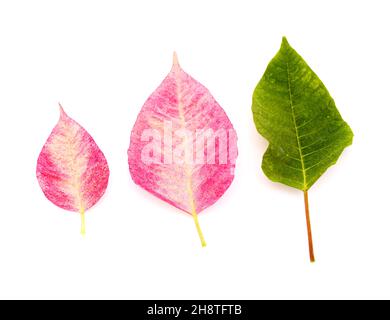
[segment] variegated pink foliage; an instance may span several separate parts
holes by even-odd
[[[109,170],[107,162],[102,152],[87,131],[65,113],[60,105],[60,118],[45,144],[39,156],[37,163],[36,175],[43,192],[48,199],[56,205],[66,210],[80,212],[82,217],[82,233],[85,233],[84,218],[85,211],[91,208],[102,196],[107,188],[109,176]]]
[[[223,110],[205,87],[182,70],[174,53],[174,61],[171,71],[154,93],[149,97],[139,114],[131,134],[130,146],[128,150],[129,169],[133,180],[139,185],[159,198],[192,215],[195,221],[203,247],[205,243],[196,215],[217,201],[224,193],[232,182],[237,154],[237,136],[229,119]],[[196,138],[203,132],[209,132],[222,133],[221,137],[228,142],[216,138],[214,142],[215,159],[214,164],[206,157],[212,153],[208,147],[201,151],[207,161],[199,161],[197,153],[197,143]],[[153,162],[144,161],[145,150],[149,151],[151,144],[162,152],[155,151],[154,158],[158,160]],[[152,132],[155,139],[152,143],[145,132]],[[179,135],[175,134],[184,130],[194,135]],[[167,137],[167,127],[171,130],[173,134]],[[177,152],[180,146],[184,152]]]

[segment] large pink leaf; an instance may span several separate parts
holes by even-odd
[[[139,114],[131,134],[130,146],[128,150],[128,159],[130,172],[134,182],[159,198],[192,215],[194,219],[203,247],[205,243],[197,218],[197,214],[217,201],[224,193],[232,182],[237,154],[237,137],[232,125],[224,111],[206,88],[181,69],[175,53],[173,66],[170,72],[159,87],[148,99]]]
[[[102,196],[107,188],[109,176],[109,170],[107,162],[102,152],[87,131],[65,113],[60,105],[60,119],[43,147],[38,159],[36,172],[39,183],[46,197],[52,202],[63,209],[80,213],[82,218],[82,227],[81,232],[85,234],[85,226],[84,213],[95,204]]]

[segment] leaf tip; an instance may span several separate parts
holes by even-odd
[[[178,52],[174,51],[173,56],[173,63],[172,67],[173,71],[175,69],[179,69],[180,67],[180,66],[177,53]]]
[[[285,35],[284,37],[283,35],[282,40],[281,48],[286,48],[290,47],[289,43]]]
[[[67,117],[67,115],[64,110],[60,102],[58,102],[60,113],[60,118],[62,119]]]

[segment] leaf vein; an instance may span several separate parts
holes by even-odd
[[[290,105],[292,112],[292,116],[296,134],[296,138],[299,152],[302,169],[303,180],[303,184],[305,191],[307,186],[306,179],[306,172],[302,153],[300,140],[297,126],[295,112],[293,103],[292,99],[291,84],[290,73],[289,68],[289,64],[290,63],[286,62],[287,70],[288,84]]]

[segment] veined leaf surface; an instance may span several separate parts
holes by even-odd
[[[84,213],[89,209],[102,197],[108,185],[109,173],[108,165],[104,155],[87,131],[65,113],[60,105],[60,118],[45,144],[39,156],[37,163],[36,175],[43,192],[48,199],[56,205],[63,209],[81,213],[82,224],[81,233],[85,234],[85,226]]]
[[[269,64],[262,78],[254,91],[252,108],[254,120],[258,132],[268,140],[269,145],[263,157],[262,168],[266,176],[272,181],[279,182],[304,191],[309,235],[311,234],[310,221],[308,213],[308,198],[307,191],[327,169],[331,165],[335,164],[345,147],[352,143],[353,134],[349,126],[342,118],[337,109],[333,100],[325,86],[303,59],[289,44],[286,38],[283,39],[280,50]],[[314,262],[314,255],[311,247],[311,258]]]
[[[175,53],[171,71],[154,93],[147,100],[138,116],[132,131],[128,153],[129,169],[134,182],[159,198],[192,215],[194,219],[203,247],[206,244],[198,222],[197,214],[214,203],[222,196],[233,180],[237,151],[236,134],[230,121],[226,114],[206,88],[181,69]]]

